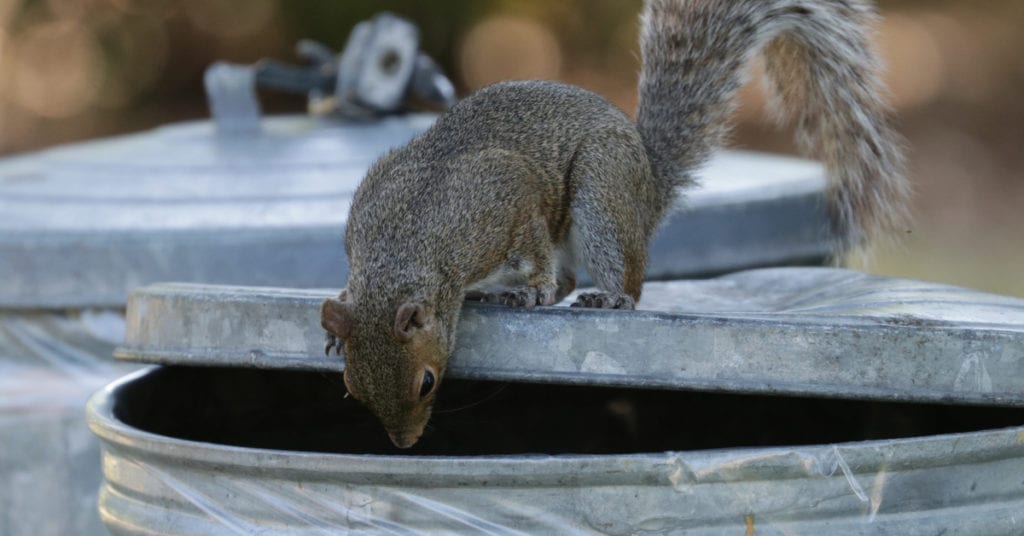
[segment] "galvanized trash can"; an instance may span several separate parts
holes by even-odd
[[[300,116],[261,118],[258,131],[225,135],[210,120],[176,124],[140,134],[71,145],[0,160],[0,534],[93,534],[103,530],[94,512],[99,446],[83,426],[81,409],[90,393],[130,370],[108,358],[123,336],[123,308],[129,289],[159,281],[330,288],[342,286],[347,276],[341,237],[352,193],[370,163],[382,152],[409,139],[432,124],[434,115],[407,115],[354,123]],[[706,170],[704,186],[687,200],[687,211],[674,214],[652,247],[651,275],[655,277],[725,271],[753,265],[814,261],[824,256],[828,243],[821,203],[824,181],[817,163],[748,153],[725,153]]]
[[[341,398],[340,358],[324,357],[317,305],[331,291],[162,284],[135,291],[128,305],[126,342],[116,353],[122,359],[163,364],[121,379],[93,396],[86,410],[90,427],[103,441],[102,519],[113,534],[334,533],[384,534],[437,533],[544,534],[1021,534],[1024,526],[1024,300],[915,281],[876,277],[828,267],[752,270],[705,281],[648,283],[638,312],[540,308],[529,311],[477,304],[465,306],[455,351],[430,429],[412,451],[394,449],[379,426],[355,401]]]
[[[0,160],[0,535],[53,535],[105,533],[94,508],[99,481],[99,444],[86,428],[82,412],[88,397],[97,389],[137,367],[114,362],[110,354],[123,339],[123,310],[129,288],[160,280],[281,285],[331,285],[344,279],[337,227],[328,232],[327,214],[336,227],[352,190],[376,155],[411,138],[434,121],[432,116],[413,116],[349,125],[297,117],[266,120],[259,135],[223,136],[207,121],[173,125],[136,135],[78,144]]]

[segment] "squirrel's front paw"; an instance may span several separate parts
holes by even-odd
[[[482,302],[501,304],[514,307],[531,307],[536,305],[537,296],[536,289],[530,288],[522,288],[503,292],[485,294],[481,299]]]
[[[533,287],[525,287],[497,293],[477,293],[471,294],[467,293],[466,299],[478,299],[483,302],[501,304],[514,307],[524,307],[528,308],[538,305],[553,305],[556,301],[556,287],[553,285],[549,286]]]
[[[631,310],[635,309],[635,303],[632,297],[626,294],[620,293],[597,292],[583,293],[578,296],[576,301],[570,307],[598,308],[609,309],[627,309]]]

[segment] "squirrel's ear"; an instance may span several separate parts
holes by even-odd
[[[405,302],[397,311],[394,330],[396,338],[400,341],[407,342],[411,339],[415,330],[424,327],[428,321],[426,311],[421,303]]]
[[[347,339],[350,335],[354,324],[354,317],[351,312],[345,291],[343,290],[339,298],[330,298],[325,300],[321,307],[321,323],[323,328],[330,333],[343,339]]]

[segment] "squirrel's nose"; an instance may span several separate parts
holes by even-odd
[[[414,445],[418,440],[421,434],[406,432],[388,432],[389,437],[395,446],[399,448],[408,448]]]

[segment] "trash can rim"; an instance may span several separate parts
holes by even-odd
[[[187,440],[140,430],[121,421],[113,413],[116,398],[125,387],[158,370],[162,366],[151,366],[120,378],[95,393],[86,404],[86,419],[89,427],[105,444],[105,448],[134,451],[141,456],[180,460],[187,459],[190,466],[204,465],[256,468],[262,471],[316,472],[328,478],[330,474],[400,474],[411,478],[444,475],[446,466],[454,477],[504,477],[515,479],[527,477],[534,483],[565,477],[599,479],[613,471],[620,477],[627,472],[640,480],[665,476],[665,465],[701,466],[709,463],[720,464],[729,459],[760,460],[765,465],[792,472],[791,478],[806,477],[807,463],[821,463],[822,458],[845,457],[844,463],[855,473],[875,472],[879,462],[891,469],[934,466],[938,457],[945,463],[963,463],[1019,457],[1024,440],[1024,425],[1005,428],[894,439],[883,439],[824,444],[762,447],[737,447],[702,450],[614,454],[532,454],[453,456],[434,456],[371,454],[349,454],[257,448]],[[950,440],[959,445],[955,452],[949,452]],[[793,456],[801,459],[803,463],[793,464]],[[770,479],[784,477],[776,472]],[[736,478],[751,479],[748,474]],[[724,477],[719,471],[715,479]]]

